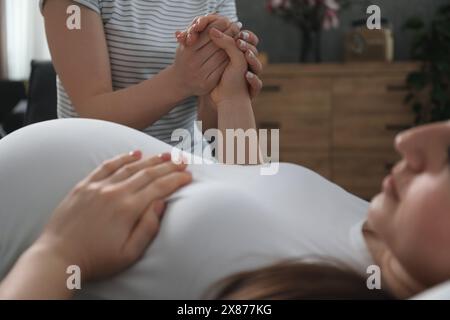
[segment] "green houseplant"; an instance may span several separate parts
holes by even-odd
[[[446,120],[450,119],[450,4],[439,7],[430,24],[426,25],[420,17],[413,17],[408,20],[405,25],[405,29],[413,32],[412,53],[412,58],[421,62],[421,66],[420,70],[409,74],[407,78],[407,84],[409,89],[409,93],[406,97],[405,102],[411,105],[416,116],[416,125],[427,123]]]

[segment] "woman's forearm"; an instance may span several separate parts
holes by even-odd
[[[79,115],[84,118],[91,118],[109,121],[125,125],[137,129],[141,130],[151,125],[167,113],[180,102],[189,97],[189,93],[185,90],[183,90],[183,86],[177,83],[177,79],[172,66],[170,66],[152,78],[141,83],[132,86],[128,88],[93,96],[85,101],[80,102],[75,106]]]
[[[242,129],[245,131],[249,129],[253,129],[256,130],[256,124],[251,101],[249,97],[240,98],[225,100],[217,106],[218,114],[218,129],[224,133],[226,129]]]
[[[71,0],[47,0],[43,9],[47,37],[52,57],[53,64],[76,111],[81,117],[107,120],[138,129],[143,129],[151,125],[167,113],[182,100],[192,95],[192,91],[187,92],[186,79],[182,84],[179,76],[172,65],[150,79],[124,89],[114,91],[108,44],[102,19],[97,13],[84,6],[80,6],[83,27],[78,30],[69,30],[65,28],[67,16],[66,12],[68,7],[73,4]]]
[[[250,97],[225,100],[217,106],[218,114],[218,130],[222,133],[223,141],[223,145],[218,148],[223,151],[223,162],[229,164],[260,164],[260,158],[259,142],[257,133],[256,124]],[[234,149],[234,158],[228,154]],[[245,161],[242,163],[243,156],[245,156]]]
[[[198,119],[202,124],[202,130],[204,134],[207,129],[218,129],[218,116],[217,107],[209,95],[199,97],[198,108]]]
[[[66,271],[69,266],[56,255],[42,247],[33,246],[21,256],[11,271],[0,285],[0,300],[25,300],[70,299],[73,295],[73,291],[69,290],[67,286],[67,280],[69,276]]]

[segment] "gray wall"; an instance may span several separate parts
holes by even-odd
[[[244,23],[244,27],[256,32],[261,38],[260,50],[268,53],[271,62],[297,62],[300,46],[299,33],[295,27],[287,23],[278,17],[272,16],[265,10],[265,0],[236,0],[238,9],[239,18]],[[382,17],[387,18],[394,25],[395,47],[395,60],[408,60],[410,49],[410,36],[401,30],[404,22],[408,17],[415,15],[419,15],[429,21],[438,6],[450,2],[449,0],[375,0],[371,3],[379,5],[381,9]],[[366,17],[365,11],[367,7],[355,6],[341,13],[341,26],[338,30],[325,31],[322,40],[322,46],[323,60],[328,62],[337,61],[342,61],[343,53],[343,38],[345,31],[349,29],[352,21]]]

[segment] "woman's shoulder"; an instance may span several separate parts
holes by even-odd
[[[84,6],[100,14],[101,13],[102,3],[107,2],[112,2],[115,0],[108,0],[104,1],[100,0],[72,0],[75,5],[79,4],[80,5]],[[39,0],[39,6],[42,13],[42,11],[47,2],[47,0]]]

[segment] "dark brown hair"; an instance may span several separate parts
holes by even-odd
[[[205,297],[222,300],[290,300],[313,299],[349,299],[372,300],[395,299],[391,294],[383,290],[369,290],[366,284],[366,279],[356,272],[335,263],[311,263],[287,261],[271,266],[256,270],[238,273],[227,278],[214,285],[208,292]]]

